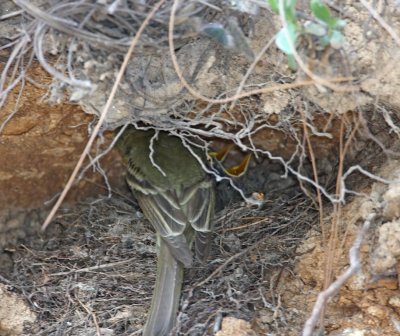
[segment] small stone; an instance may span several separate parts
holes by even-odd
[[[400,216],[400,184],[396,184],[390,185],[389,189],[384,193],[383,198],[385,202],[385,206],[383,212],[384,216],[391,220],[395,218],[399,218]]]
[[[233,317],[225,317],[222,322],[222,329],[215,334],[217,336],[256,336],[256,333],[252,329],[250,323],[244,320],[235,318]]]
[[[375,273],[383,273],[389,269],[396,265],[398,256],[400,257],[400,220],[395,220],[388,223],[383,224],[378,230],[378,235],[379,235],[377,247],[376,247],[371,261],[371,265]]]
[[[363,271],[359,271],[351,278],[347,286],[350,290],[361,290],[365,289],[366,279],[367,279],[366,275]]]
[[[366,331],[364,330],[357,329],[353,328],[347,328],[341,332],[338,336],[362,336],[366,335]]]
[[[273,322],[274,320],[274,315],[271,311],[264,309],[259,312],[259,319],[262,323],[267,324],[269,324]]]
[[[372,283],[367,286],[368,289],[385,288],[391,290],[397,290],[398,288],[398,279],[396,278],[387,277],[385,278],[381,278],[376,281]]]
[[[390,305],[397,308],[400,308],[400,296],[394,296],[390,297],[388,302],[389,304]]]
[[[381,320],[385,319],[387,314],[384,308],[376,305],[372,306],[371,306],[366,309],[366,313]]]

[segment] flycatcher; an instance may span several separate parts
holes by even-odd
[[[143,336],[161,336],[168,335],[174,326],[178,309],[183,279],[183,268],[192,265],[193,256],[191,249],[193,242],[195,246],[195,255],[200,261],[204,261],[209,254],[215,201],[215,189],[213,180],[204,171],[199,162],[184,145],[181,139],[163,131],[157,132],[153,130],[138,130],[129,125],[118,141],[117,145],[128,171],[127,180],[129,186],[143,212],[156,231],[158,250],[157,277],[150,310],[144,330]],[[193,149],[201,157],[201,153]]]

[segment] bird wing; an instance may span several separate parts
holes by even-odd
[[[145,216],[153,226],[156,231],[167,244],[170,248],[172,254],[188,268],[192,263],[193,256],[190,250],[190,244],[185,235],[185,230],[188,224],[188,220],[179,203],[178,198],[175,192],[171,190],[160,190],[150,184],[144,180],[139,179],[128,171],[127,181],[132,191],[135,195],[140,206]]]
[[[200,261],[205,261],[209,254],[211,238],[215,199],[214,186],[213,181],[207,177],[203,180],[198,181],[189,186],[171,189],[160,189],[146,181],[142,176],[142,172],[138,171],[135,166],[131,165],[128,168],[127,182],[135,195],[142,210],[155,229],[169,246],[173,255],[187,267],[191,265],[193,257],[190,248],[193,236],[190,231],[190,227],[194,229],[195,233],[195,254]]]
[[[205,261],[208,256],[210,250],[211,236],[213,229],[213,219],[215,199],[214,185],[212,180],[206,177],[203,181],[185,189],[179,196],[179,201],[181,206],[184,211],[188,221],[196,232],[195,241],[195,254],[200,261]]]

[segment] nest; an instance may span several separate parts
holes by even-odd
[[[23,295],[37,315],[37,321],[26,329],[26,334],[45,335],[94,335],[100,331],[101,335],[130,335],[138,333],[145,322],[155,278],[155,262],[156,254],[154,234],[136,206],[120,196],[79,206],[58,216],[47,234],[40,239],[34,239],[16,250],[14,272],[7,285]],[[202,335],[210,328],[218,329],[221,317],[227,315],[248,320],[255,319],[260,310],[269,309],[272,315],[277,304],[277,294],[273,289],[277,284],[280,272],[288,271],[292,266],[296,248],[317,218],[317,214],[308,201],[299,195],[283,199],[278,196],[264,211],[241,205],[226,209],[216,217],[216,233],[210,260],[206,265],[197,264],[185,271],[185,280],[176,333]],[[285,326],[283,315],[287,317],[294,313],[282,311],[270,325],[278,331]]]

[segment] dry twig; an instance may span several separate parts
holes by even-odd
[[[340,275],[327,289],[319,293],[315,304],[311,314],[309,318],[306,322],[303,329],[302,336],[311,336],[315,327],[318,322],[320,315],[329,299],[336,295],[345,283],[347,281],[361,268],[361,263],[359,253],[362,244],[365,236],[370,226],[376,215],[373,213],[368,215],[359,232],[349,252],[349,257],[350,265],[347,270]]]

